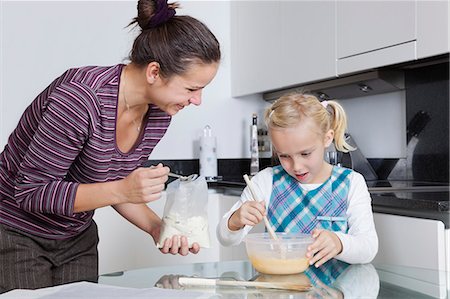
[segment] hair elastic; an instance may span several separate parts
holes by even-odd
[[[151,18],[147,26],[147,28],[154,28],[166,22],[176,14],[176,13],[175,9],[171,8],[169,8],[169,6],[167,2],[169,0],[156,0],[156,9],[155,13]]]
[[[269,114],[268,118],[270,119],[272,116],[274,112],[274,110],[272,110]]]
[[[322,106],[326,109],[328,105],[328,101],[325,100],[321,102]]]

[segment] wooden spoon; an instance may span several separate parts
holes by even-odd
[[[244,174],[244,179],[252,195],[253,199],[254,200],[256,201],[257,200],[257,196],[255,191],[253,187],[253,183],[250,180],[247,174]],[[266,216],[264,216],[264,222],[267,230],[272,238],[273,239],[278,241],[278,238],[268,220]]]
[[[307,291],[311,289],[311,284],[304,284],[289,282],[270,282],[248,281],[225,280],[206,278],[183,277],[179,277],[178,284],[184,286],[220,286],[243,287],[251,287],[262,288],[279,289],[288,290],[303,291]]]

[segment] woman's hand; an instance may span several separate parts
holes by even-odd
[[[316,268],[322,265],[329,260],[337,255],[342,252],[342,244],[338,236],[334,232],[322,229],[317,229],[317,228],[312,231],[312,236],[315,240],[312,244],[308,246],[307,250],[306,257],[310,259],[309,263],[311,265],[315,264]]]
[[[163,243],[160,251],[165,254],[170,253],[174,255],[179,254],[185,256],[190,252],[194,254],[198,253],[200,249],[199,243],[193,243],[192,248],[189,248],[187,237],[174,235],[172,238],[166,238]],[[158,226],[154,227],[150,233],[154,240],[155,244],[157,244],[160,237],[161,227],[162,221]]]
[[[200,247],[198,243],[193,243],[191,248],[189,248],[189,246],[188,241],[186,236],[181,236],[175,235],[171,237],[173,238],[166,238],[164,241],[163,246],[164,247],[160,248],[160,251],[165,254],[170,253],[173,255],[179,254],[183,256],[185,256],[190,252],[194,254],[198,253],[200,249]]]
[[[228,226],[230,230],[235,231],[242,229],[245,225],[249,225],[254,226],[262,221],[264,216],[266,212],[265,203],[256,201],[246,201],[242,206],[233,213],[228,222]]]
[[[165,187],[165,183],[168,179],[168,174],[170,170],[168,167],[164,166],[161,163],[156,166],[148,167],[140,167],[130,173],[127,177],[120,181],[120,189],[122,203],[135,203],[133,204],[147,203],[158,199],[161,197],[161,193]]]

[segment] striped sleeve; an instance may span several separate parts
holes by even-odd
[[[30,212],[56,214],[67,216],[72,216],[76,193],[79,183],[64,180],[69,169],[82,149],[85,142],[93,130],[96,118],[95,95],[90,89],[79,84],[72,83],[59,85],[48,96],[41,120],[20,166],[16,180],[15,199],[19,206],[23,209]]]

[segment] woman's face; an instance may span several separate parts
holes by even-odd
[[[331,130],[324,136],[320,134],[316,125],[311,120],[305,120],[293,128],[282,128],[270,129],[271,139],[275,150],[278,156],[282,166],[289,174],[301,183],[310,184],[323,183],[329,176],[329,166],[324,159],[325,148],[329,146],[333,139],[333,131]]]
[[[175,75],[167,79],[160,78],[158,85],[155,85],[156,88],[152,90],[152,103],[158,106],[162,110],[170,115],[174,115],[188,105],[193,104],[197,106],[201,104],[203,88],[209,84],[215,76],[217,72],[219,64],[217,63],[213,63],[209,64],[192,64],[190,68],[182,75]]]

